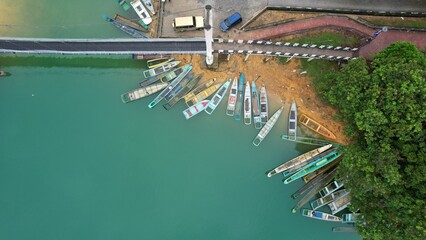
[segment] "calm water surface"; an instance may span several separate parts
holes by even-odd
[[[119,95],[137,87],[144,64],[125,59],[109,58],[19,57],[0,56],[0,67],[13,75],[0,81],[0,239],[232,239],[359,239],[355,233],[331,233],[331,227],[345,225],[316,221],[290,212],[296,202],[289,196],[303,184],[299,181],[287,186],[283,184],[280,175],[270,179],[263,174],[274,166],[313,148],[282,141],[279,136],[285,132],[288,107],[274,129],[257,149],[250,143],[257,133],[253,126],[246,126],[226,116],[224,103],[210,116],[202,113],[187,122],[181,112],[185,108],[182,102],[167,112],[160,106],[149,110],[147,106],[154,96],[129,104],[122,104]],[[103,21],[101,15],[122,12],[116,1],[93,1],[1,0],[0,7],[7,13],[0,16],[0,35],[27,37],[68,37],[72,38],[95,37],[126,37]],[[271,113],[279,108],[279,102],[271,105]]]

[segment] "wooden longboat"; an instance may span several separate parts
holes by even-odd
[[[173,97],[177,95],[177,93],[185,87],[189,81],[193,78],[194,74],[193,72],[190,72],[170,91],[164,98],[164,99],[166,102],[170,101]]]
[[[154,107],[177,85],[192,69],[192,67],[190,64],[185,70],[184,72],[183,72],[171,82],[168,85],[158,96],[152,100],[152,101],[148,106],[149,108],[153,108]]]
[[[303,177],[303,181],[306,183],[310,182],[313,179],[319,175],[323,173],[328,171],[337,166],[342,159],[343,158],[339,158],[331,163],[311,173],[310,173]]]
[[[294,199],[298,198],[298,197],[311,189],[324,178],[327,176],[327,173],[323,173],[318,176],[311,181],[305,184],[299,189],[290,196]]]
[[[252,114],[251,99],[251,93],[250,84],[248,80],[246,83],[244,99],[244,122],[246,125],[250,125],[251,123]]]
[[[162,74],[158,76],[152,77],[141,82],[140,81],[140,86],[142,87],[147,86],[153,83],[158,81],[163,82],[168,82],[172,80],[178,76],[187,69],[188,66],[192,66],[188,64],[185,65],[167,72]]]
[[[167,110],[168,110],[173,107],[176,103],[196,85],[200,80],[204,74],[203,73],[191,79],[186,86],[182,89],[172,98],[165,104],[162,106]]]
[[[238,81],[237,77],[235,77],[232,84],[229,95],[228,99],[228,103],[226,113],[229,116],[234,116],[235,106],[237,98],[238,82]]]
[[[111,18],[104,16],[105,20],[113,25],[117,28],[131,36],[135,38],[149,38],[141,32],[126,25],[122,23]]]
[[[334,215],[322,212],[310,210],[308,209],[303,209],[302,214],[303,216],[312,218],[325,221],[340,222],[343,220],[339,217],[335,216]]]
[[[310,118],[304,114],[303,113],[300,117],[299,122],[303,125],[315,132],[321,135],[330,139],[336,139],[336,136],[329,130],[314,120]]]
[[[150,69],[161,66],[162,65],[166,63],[170,62],[174,60],[174,58],[157,58],[155,59],[151,59],[147,61],[147,67]]]
[[[252,81],[252,91],[251,95],[252,99],[252,107],[253,117],[254,127],[257,129],[261,129],[262,127],[261,119],[260,114],[260,107],[259,94],[256,85],[255,81]]]
[[[335,192],[324,197],[319,198],[311,202],[310,204],[313,210],[315,210],[323,206],[336,200],[341,197],[345,196],[346,195],[350,193],[345,189],[341,189],[341,190]]]
[[[320,196],[323,197],[324,197],[336,191],[342,187],[343,187],[344,183],[343,181],[339,180],[335,180],[319,191]]]
[[[221,86],[213,96],[206,109],[205,110],[206,113],[208,114],[212,114],[214,110],[215,110],[222,100],[230,84],[231,80],[232,79],[229,79]]]
[[[185,102],[187,102],[191,100],[193,98],[198,94],[205,90],[211,86],[216,82],[216,79],[214,78],[212,79],[211,79],[205,83],[201,85],[198,86],[185,95],[184,96],[183,98]]]
[[[180,63],[180,61],[173,61],[159,66],[155,68],[147,70],[144,71],[143,74],[145,78],[150,78],[164,73],[169,71]]]
[[[151,95],[165,88],[168,84],[169,83],[165,83],[161,82],[160,83],[156,83],[148,86],[136,89],[127,93],[121,95],[121,100],[122,98],[123,103],[126,103],[134,101]]]
[[[336,170],[334,170],[330,172],[315,185],[307,194],[301,199],[299,201],[294,207],[292,210],[293,213],[296,213],[297,209],[301,208],[303,206],[318,193],[318,191],[329,183],[334,178],[336,174]]]
[[[219,83],[216,84],[211,86],[196,95],[187,102],[185,103],[189,106],[195,105],[196,104],[201,101],[205,100],[207,98],[220,88],[221,84]]]
[[[327,155],[319,159],[318,160],[307,165],[286,179],[284,181],[285,184],[291,183],[291,182],[296,180],[330,163],[341,156],[341,153],[336,150],[338,149],[333,148]]]
[[[137,23],[130,20],[126,18],[125,17],[118,14],[115,14],[113,19],[124,24],[139,31],[144,32],[148,32],[148,30]]]
[[[349,204],[350,206],[351,196],[352,195],[348,194],[344,196],[340,198],[339,198],[332,202],[328,204],[329,207],[333,215],[341,211],[347,207]]]
[[[328,144],[330,145],[323,146],[310,151],[296,157],[284,163],[270,171],[266,176],[271,177],[277,174],[285,171],[291,168],[304,166],[303,163],[323,152],[331,148],[333,144]]]
[[[290,140],[296,140],[297,136],[297,107],[295,102],[293,99],[293,101],[290,108],[289,116],[288,135]]]

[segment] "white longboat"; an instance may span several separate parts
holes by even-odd
[[[273,127],[276,123],[280,116],[283,110],[283,107],[280,108],[280,109],[276,111],[273,115],[268,121],[262,128],[258,134],[253,141],[253,143],[255,146],[259,146],[259,145],[268,134]]]
[[[269,172],[267,176],[271,177],[277,174],[285,171],[291,168],[304,166],[303,164],[308,161],[308,160],[329,149],[332,147],[332,144],[328,144],[328,145],[320,147],[303,154],[288,161],[282,164]]]
[[[159,82],[161,83],[156,83],[148,86],[136,89],[127,93],[121,95],[121,100],[122,98],[123,103],[126,103],[134,101],[151,95],[165,88],[168,84],[167,82]]]
[[[266,87],[263,85],[260,91],[260,113],[261,121],[262,125],[266,124],[268,120],[268,100],[267,96]]]
[[[229,79],[221,86],[213,96],[210,101],[206,109],[205,110],[207,114],[212,114],[213,112],[220,103],[222,101],[223,97],[226,93],[231,81],[231,79]]]
[[[251,123],[252,112],[251,101],[251,94],[250,83],[248,80],[246,83],[244,98],[244,122],[246,125],[250,125]]]
[[[295,102],[293,99],[293,102],[292,102],[289,114],[289,119],[288,132],[289,140],[291,140],[295,141],[297,137],[297,107]]]
[[[308,209],[303,209],[302,214],[303,216],[312,218],[320,220],[336,222],[340,222],[343,220],[339,217],[335,216],[334,215],[322,212],[310,210]]]
[[[232,84],[229,95],[227,108],[226,113],[229,116],[234,116],[235,106],[237,98],[238,83],[238,79],[239,78],[235,77]]]
[[[154,15],[155,15],[155,10],[151,0],[142,0],[143,3],[146,8]]]

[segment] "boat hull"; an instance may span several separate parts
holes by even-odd
[[[307,209],[303,209],[302,214],[303,216],[316,219],[319,220],[335,222],[341,222],[342,220],[342,219],[336,216],[330,214],[317,211],[309,210]]]
[[[136,89],[133,91],[126,93],[121,96],[123,103],[126,103],[134,101],[151,95],[155,93],[164,89],[168,84],[166,83],[156,83],[142,88]]]
[[[209,102],[209,100],[204,100],[184,110],[183,113],[185,117],[187,120],[193,117],[199,113],[205,110]]]
[[[251,93],[250,84],[248,80],[246,83],[244,101],[244,124],[249,125],[251,124],[252,111],[251,102]]]
[[[241,113],[243,106],[243,99],[244,79],[244,75],[242,72],[240,75],[238,87],[237,96],[235,107],[234,115],[234,119],[238,121],[241,119]]]
[[[152,69],[146,70],[143,73],[144,77],[147,78],[151,78],[169,71],[175,67],[181,62],[179,61],[174,61],[172,62],[166,63],[162,65]]]
[[[295,101],[293,101],[290,109],[289,116],[288,135],[290,140],[296,140],[297,136],[297,107]]]
[[[234,116],[235,106],[237,98],[238,84],[238,79],[235,77],[232,84],[232,87],[231,87],[228,99],[228,103],[226,113],[229,116]]]
[[[220,103],[222,100],[230,84],[231,80],[230,79],[226,82],[220,87],[212,98],[207,107],[204,111],[208,114],[212,114],[213,112]]]
[[[278,120],[283,110],[283,107],[280,108],[280,109],[276,111],[273,115],[268,121],[262,128],[259,132],[258,134],[253,141],[253,143],[255,146],[259,146],[259,145],[268,134]]]
[[[263,85],[260,91],[260,113],[261,121],[262,125],[266,124],[268,120],[269,115],[268,114],[269,108],[268,103],[268,99],[267,94],[266,87]]]

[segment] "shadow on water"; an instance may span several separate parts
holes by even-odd
[[[129,56],[104,56],[100,57],[86,56],[60,56],[56,55],[40,56],[33,56],[11,55],[4,55],[0,57],[0,66],[3,67],[13,66],[30,67],[44,67],[48,68],[55,67],[73,67],[78,68],[82,67],[97,68],[134,68],[147,69],[146,61],[138,61],[134,60]]]

